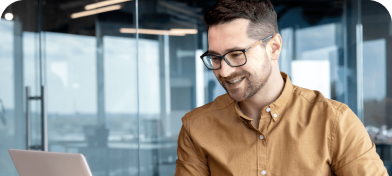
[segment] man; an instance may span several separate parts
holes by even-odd
[[[207,175],[218,176],[254,176],[258,175],[289,176],[372,176],[387,175],[386,169],[375,150],[375,146],[371,141],[362,123],[346,105],[336,101],[325,98],[320,92],[306,89],[293,85],[287,75],[279,71],[278,60],[282,46],[282,39],[278,33],[277,16],[269,0],[219,0],[204,17],[208,30],[209,50],[201,57],[207,68],[212,69],[217,79],[227,92],[210,103],[188,113],[182,118],[183,124],[178,141],[178,158],[175,176],[203,176]]]

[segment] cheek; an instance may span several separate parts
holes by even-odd
[[[260,62],[260,59],[250,58],[252,59],[248,59],[248,61],[246,65],[244,65],[244,70],[245,70],[251,75],[255,76],[259,74],[260,74],[261,70],[262,66],[263,68],[263,64],[264,63]]]
[[[247,63],[245,66],[249,67],[248,68],[249,73],[255,75],[260,75],[263,71],[267,65],[265,64],[269,64],[268,62],[268,58],[265,52],[259,51],[257,55],[257,53],[250,53],[248,57],[247,58]]]
[[[258,53],[254,53],[254,52],[247,54],[247,63],[249,63],[249,65],[255,65],[255,64],[259,65],[261,64],[263,59],[264,59],[263,55],[261,55],[260,50]]]

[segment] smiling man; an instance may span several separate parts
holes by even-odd
[[[268,0],[219,0],[204,17],[208,30],[209,50],[200,57],[208,69],[212,69],[216,77],[228,93],[217,98],[212,102],[190,112],[183,117],[183,124],[178,141],[178,157],[176,171],[176,176],[204,176],[208,175],[219,176],[250,176],[254,175],[293,176],[329,176],[334,175],[343,176],[369,176],[388,175],[383,164],[375,150],[375,146],[371,141],[362,123],[350,109],[344,104],[325,98],[320,92],[306,89],[293,85],[287,75],[279,70],[278,60],[282,46],[282,39],[278,32],[277,17],[272,5]]]

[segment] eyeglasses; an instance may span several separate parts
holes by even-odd
[[[222,56],[209,53],[208,51],[206,52],[201,56],[200,57],[207,68],[211,70],[216,70],[221,68],[221,66],[222,58],[229,66],[234,67],[239,67],[245,65],[247,61],[246,52],[247,51],[252,48],[258,45],[267,40],[271,39],[274,35],[270,36],[257,42],[248,48],[247,49],[230,51]]]

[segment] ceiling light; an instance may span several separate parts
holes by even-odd
[[[5,17],[5,19],[9,21],[12,20],[13,20],[14,16],[12,13],[6,13],[4,17]]]
[[[146,29],[138,29],[138,31],[137,32],[135,28],[121,28],[120,31],[122,33],[134,33],[139,32],[137,33],[142,34],[159,35],[170,35],[183,36],[186,34],[178,33],[173,34],[168,30],[162,30]]]
[[[92,4],[86,5],[85,8],[87,10],[95,9],[101,7],[107,6],[109,5],[116,4],[128,1],[132,1],[130,0],[106,0],[108,1],[104,1]]]
[[[173,33],[178,33],[193,34],[197,34],[198,32],[198,30],[196,29],[171,29],[170,32]]]
[[[77,13],[73,13],[71,16],[72,19],[79,18],[81,17],[93,15],[106,12],[111,11],[117,10],[121,9],[121,5],[112,5],[114,6],[110,6],[106,7],[93,10],[80,12]]]
[[[198,33],[197,29],[179,29],[163,30],[145,29],[139,29],[137,32],[140,34],[161,35],[167,35],[180,36],[184,36],[188,34],[196,34]],[[136,33],[136,29],[134,28],[121,28],[120,31],[122,33]]]

